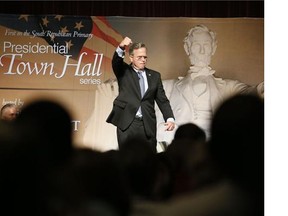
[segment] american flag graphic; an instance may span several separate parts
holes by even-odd
[[[2,32],[8,31],[5,28],[28,34],[30,34],[29,40],[34,43],[40,39],[42,44],[46,44],[60,46],[67,46],[68,52],[64,55],[70,55],[74,60],[78,59],[80,54],[84,52],[88,54],[83,58],[83,62],[89,62],[93,61],[94,55],[96,53],[100,53],[104,54],[103,59],[103,70],[106,70],[106,78],[109,79],[112,73],[111,70],[111,59],[118,44],[122,41],[123,37],[109,24],[108,17],[91,16],[51,15],[7,14],[0,14],[0,28],[3,28]],[[57,57],[61,54],[45,55],[46,59],[52,58],[56,61],[61,61],[61,58]],[[37,62],[38,58],[45,58],[34,55],[33,59],[27,57],[26,62]]]
[[[69,49],[69,54],[76,58],[79,54],[85,42],[89,38],[84,35],[92,34],[97,37],[116,47],[122,39],[122,36],[114,30],[112,28],[109,24],[105,17],[74,16],[54,15],[16,15],[12,14],[8,16],[5,13],[0,16],[0,25],[22,32],[29,32],[31,36],[33,33],[39,33],[44,32],[44,35],[39,35],[45,39],[49,45],[55,45],[68,45]]]

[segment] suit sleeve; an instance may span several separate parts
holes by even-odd
[[[118,78],[123,75],[125,66],[127,65],[124,61],[124,56],[122,57],[121,58],[115,50],[112,60],[112,68],[114,73],[117,78]]]

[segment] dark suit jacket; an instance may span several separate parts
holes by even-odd
[[[113,103],[113,108],[111,112],[106,121],[113,124],[122,130],[127,129],[132,122],[140,105],[142,110],[144,127],[146,132],[149,137],[156,137],[156,118],[155,111],[154,107],[156,102],[163,115],[165,121],[170,117],[174,118],[170,103],[166,96],[162,83],[161,77],[160,73],[150,69],[145,68],[148,84],[148,88],[142,99],[141,97],[139,79],[137,73],[133,70],[132,66],[125,63],[121,57],[115,52],[112,60],[112,64],[113,70],[117,78],[119,89],[119,94],[116,98]]]

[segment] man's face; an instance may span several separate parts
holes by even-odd
[[[192,44],[190,48],[190,55],[189,57],[192,65],[203,67],[209,66],[211,62],[211,57],[213,52],[212,43],[212,39],[209,33],[207,32],[194,32],[192,40]]]
[[[6,121],[14,121],[12,120],[16,119],[17,115],[17,109],[14,107],[11,107],[7,108],[4,110],[2,115],[2,119]]]
[[[132,64],[137,70],[141,69],[145,69],[144,68],[146,64],[147,60],[146,48],[142,47],[143,48],[136,49],[133,51],[133,55],[130,55],[130,60]]]

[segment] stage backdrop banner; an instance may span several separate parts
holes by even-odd
[[[189,67],[189,60],[185,53],[183,46],[183,40],[190,28],[198,24],[204,24],[213,31],[217,33],[218,47],[216,53],[213,57],[211,67],[216,70],[216,75],[223,78],[236,79],[251,86],[264,81],[264,19],[236,18],[154,18],[79,16],[51,15],[42,15],[0,14],[0,98],[1,106],[11,102],[21,106],[37,99],[44,98],[50,98],[64,105],[69,111],[73,118],[74,140],[76,145],[90,147],[94,149],[105,150],[118,148],[115,142],[115,127],[104,122],[112,107],[111,99],[116,97],[110,91],[105,92],[105,83],[110,88],[118,87],[110,84],[115,78],[111,65],[111,59],[117,46],[126,35],[134,41],[144,42],[148,48],[148,67],[159,71],[164,79],[174,79],[180,76],[185,76]],[[96,119],[94,115],[95,111],[99,114]]]

